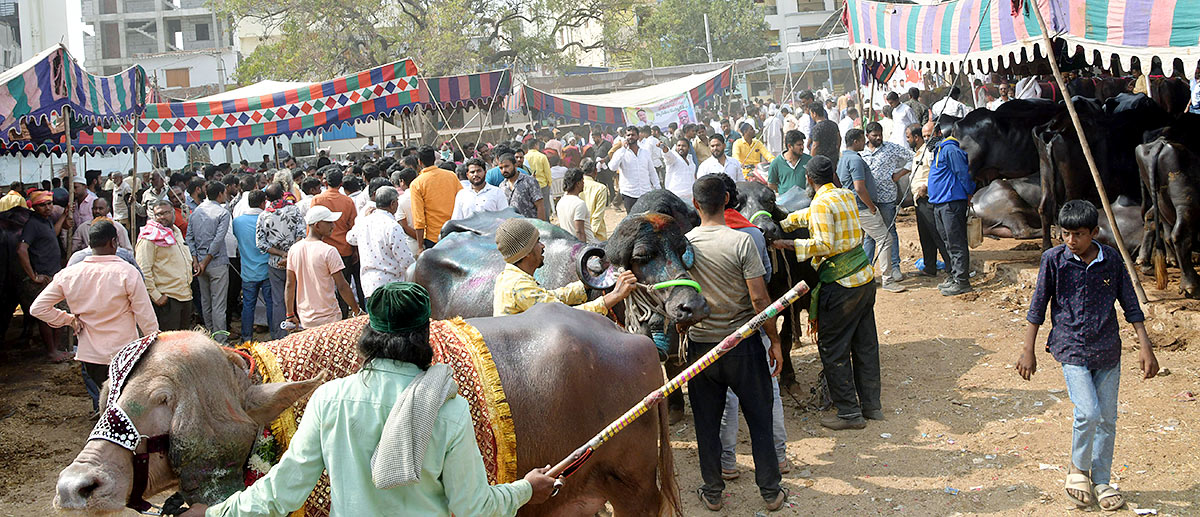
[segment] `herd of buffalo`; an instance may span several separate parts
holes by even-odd
[[[1165,262],[1174,262],[1181,270],[1180,291],[1189,298],[1200,298],[1200,281],[1193,267],[1192,253],[1197,250],[1200,213],[1200,115],[1185,112],[1186,97],[1164,95],[1154,100],[1142,94],[1119,93],[1107,98],[1072,97],[1123,240],[1144,268],[1156,267],[1161,289],[1165,288]],[[1006,102],[994,110],[976,109],[962,118],[943,117],[937,122],[943,134],[955,135],[968,155],[970,171],[979,188],[972,201],[973,212],[982,219],[985,233],[1001,237],[1042,238],[1043,248],[1049,248],[1058,208],[1071,199],[1086,199],[1099,206],[1101,200],[1065,102],[1042,99],[1021,99]],[[1107,217],[1101,219],[1101,240],[1113,245],[1114,239]]]

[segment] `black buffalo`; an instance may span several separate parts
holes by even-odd
[[[998,178],[1020,178],[1038,173],[1039,165],[1031,131],[1035,127],[1050,121],[1064,107],[1051,101],[1039,99],[1018,99],[1005,102],[994,111],[984,108],[976,109],[953,123],[952,133],[960,142],[960,147],[968,154],[969,172],[978,185],[985,185]]]
[[[1160,106],[1141,94],[1122,94],[1101,104],[1093,99],[1075,98],[1074,104],[1092,151],[1102,183],[1111,200],[1123,194],[1141,203],[1141,185],[1134,150],[1143,140],[1146,131],[1163,127],[1171,121],[1170,117]],[[1048,122],[1033,129],[1034,142],[1040,164],[1043,195],[1039,208],[1043,228],[1049,228],[1055,221],[1059,207],[1068,200],[1086,199],[1099,207],[1100,199],[1072,121],[1067,113],[1060,113]],[[1050,232],[1043,232],[1043,248],[1047,249],[1052,245]]]
[[[1154,252],[1172,256],[1181,270],[1181,291],[1189,298],[1200,298],[1200,282],[1192,261],[1192,253],[1200,250],[1200,157],[1195,153],[1200,152],[1200,116],[1186,115],[1173,125],[1165,129],[1151,141],[1137,147],[1136,153],[1144,195],[1143,204],[1152,222],[1144,237],[1138,260],[1142,265],[1149,265]],[[1165,288],[1165,271],[1156,271],[1159,278],[1159,288]]]
[[[755,182],[738,182],[737,187],[737,210],[760,230],[768,242],[780,239],[796,239],[809,237],[807,229],[784,233],[779,223],[789,214],[777,206],[775,193],[763,184]],[[797,261],[795,253],[769,249],[770,263],[764,264],[772,274],[767,286],[772,299],[780,297],[798,282],[803,280],[810,286],[815,286],[819,278],[810,260]],[[784,363],[780,376],[780,385],[786,388],[796,384],[795,370],[789,357],[794,341],[799,340],[803,333],[804,314],[809,306],[811,295],[806,294],[782,312],[785,322],[779,332]]]

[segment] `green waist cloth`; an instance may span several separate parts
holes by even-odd
[[[852,275],[870,265],[870,261],[861,244],[852,249],[827,258],[818,268],[819,283],[812,289],[809,311],[810,320],[817,320],[818,296],[822,285],[835,282]]]

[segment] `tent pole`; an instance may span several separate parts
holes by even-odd
[[[132,135],[134,144],[132,165],[133,185],[130,200],[127,204],[127,208],[130,215],[130,227],[126,230],[130,232],[130,242],[136,243],[136,230],[137,226],[136,221],[137,217],[136,208],[139,204],[137,195],[140,185],[140,180],[138,174],[138,154],[140,149],[137,140],[137,129],[138,119],[135,117]]]
[[[1101,201],[1105,213],[1108,218],[1113,235],[1140,303],[1148,305],[1148,299],[1142,286],[1130,255],[1125,245],[1116,222],[1110,202],[1100,176],[1087,138],[1075,108],[1072,98],[1068,95],[1064,95],[1064,100]],[[1068,92],[1065,81],[1060,71],[1046,25],[1037,3],[1033,3],[1029,6],[1034,12],[1041,31],[1046,53],[1055,79],[1059,86],[1061,91]]]
[[[852,70],[855,82],[855,89],[857,104],[857,110],[860,116],[860,126],[861,124],[861,120],[867,116],[863,109],[861,89],[860,67],[861,59],[852,59]]]
[[[71,223],[67,229],[67,234],[66,238],[68,253],[70,253],[75,226],[75,197],[73,184],[75,175],[73,165],[74,151],[70,132],[71,108],[68,106],[63,108],[64,122],[66,143],[67,161],[63,182],[65,183],[70,182],[67,187],[68,193],[68,209],[65,216],[69,218],[67,222]],[[51,177],[53,177],[53,167],[51,170]],[[52,163],[52,153],[51,155],[51,165]]]
[[[278,148],[277,137],[273,136],[272,139],[272,144],[274,160],[275,168],[278,169],[279,165]]]

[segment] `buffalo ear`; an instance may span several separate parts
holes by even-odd
[[[251,386],[247,389],[244,400],[244,410],[251,419],[260,425],[268,425],[289,406],[301,398],[308,395],[327,380],[327,375],[323,373],[317,377],[303,381],[264,384]]]

